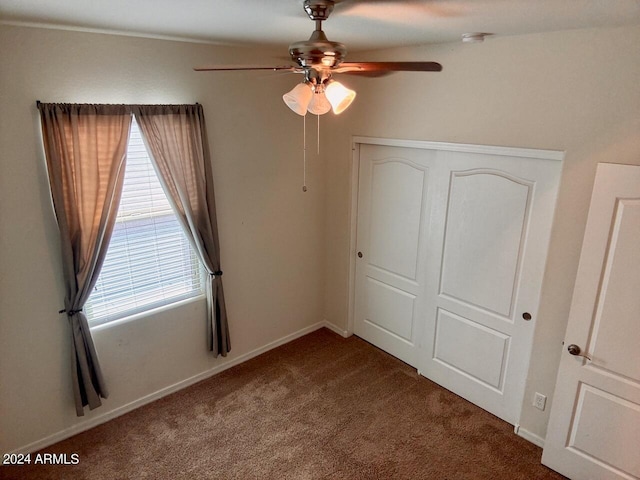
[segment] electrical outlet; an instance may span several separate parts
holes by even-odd
[[[542,411],[544,411],[546,405],[546,401],[547,397],[537,392],[536,392],[534,397],[533,404],[534,407]]]

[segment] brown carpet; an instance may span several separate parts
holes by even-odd
[[[326,329],[322,329],[130,413],[59,443],[42,451],[79,455],[79,465],[0,467],[0,477],[22,479],[206,479],[433,479],[437,480],[488,479],[560,479],[565,478],[540,464],[541,450],[513,433],[513,427],[417,374],[415,370],[356,337],[344,339]]]

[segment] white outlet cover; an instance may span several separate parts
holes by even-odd
[[[533,406],[539,409],[540,410],[544,411],[546,404],[546,396],[536,392],[534,397]]]

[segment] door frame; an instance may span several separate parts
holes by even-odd
[[[441,142],[384,138],[360,136],[352,136],[352,157],[350,177],[350,193],[351,199],[349,213],[350,226],[348,303],[347,336],[354,334],[355,319],[356,253],[359,183],[360,157],[360,146],[364,144],[408,148],[467,153],[487,154],[487,155],[531,158],[563,162],[565,155],[565,151],[535,149],[512,147]],[[518,429],[519,415],[515,425],[516,434]]]

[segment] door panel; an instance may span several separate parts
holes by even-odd
[[[371,200],[368,255],[370,264],[412,280],[416,278],[417,259],[425,178],[425,171],[400,159],[386,159],[373,162],[371,166]]]
[[[445,310],[438,309],[436,324],[436,333],[433,358],[444,365],[488,387],[501,391],[503,382],[510,337],[502,333]],[[465,348],[460,348],[462,344]]]
[[[374,325],[411,343],[412,337],[415,296],[402,290],[367,276],[365,289],[366,307],[364,321]]]
[[[617,204],[617,213],[613,224],[611,244],[604,268],[603,283],[599,293],[601,299],[598,306],[592,334],[586,350],[592,353],[593,365],[606,369],[619,375],[627,377],[635,382],[640,382],[640,361],[629,362],[629,352],[636,350],[639,346],[638,338],[627,334],[637,328],[640,305],[640,236],[640,199],[620,199]]]
[[[559,162],[528,158],[443,152],[439,160],[444,171],[435,189],[433,209],[442,220],[434,223],[430,232],[428,261],[432,268],[428,274],[425,301],[425,338],[419,366],[420,373],[512,424],[517,422],[522,402],[535,321],[557,190],[560,168]],[[531,321],[523,319],[524,312],[531,314]]]
[[[640,409],[638,405],[594,387],[581,383],[578,390],[576,412],[567,444],[567,448],[587,460],[596,464],[607,465],[612,471],[616,471],[622,478],[629,474],[633,478],[640,478],[640,462],[638,458],[638,450],[640,446]],[[628,445],[636,448],[619,448],[619,445]]]
[[[358,202],[357,249],[363,256],[356,261],[355,333],[370,342],[413,366],[417,365],[417,342],[423,330],[419,319],[420,305],[424,281],[425,263],[424,246],[429,217],[429,183],[432,172],[434,153],[422,150],[368,145],[361,145]]]
[[[442,294],[496,313],[510,320],[515,294],[517,272],[521,259],[522,243],[526,235],[526,228],[531,192],[531,185],[497,171],[477,170],[461,172],[452,172],[446,221],[441,286]],[[500,238],[496,241],[495,232],[499,232]]]
[[[599,164],[591,202],[554,397],[543,457],[544,464],[571,478],[624,479],[640,478],[640,354],[638,348],[640,342],[640,252],[637,241],[640,236],[640,166]],[[567,349],[569,344],[578,345],[591,360],[570,355]]]

